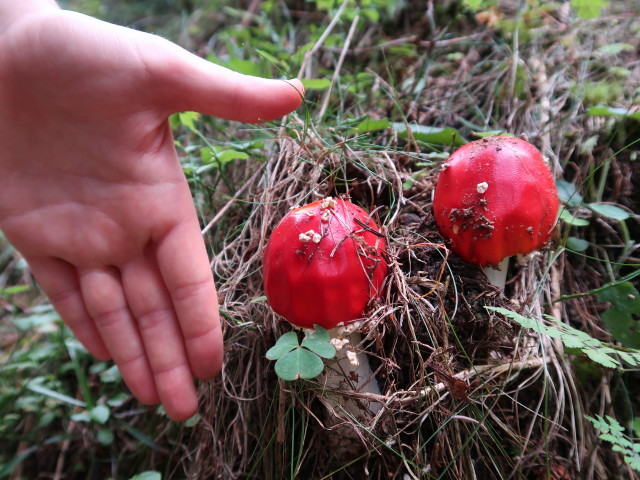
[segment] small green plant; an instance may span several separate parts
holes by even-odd
[[[0,318],[0,340],[4,334],[9,340],[0,351],[0,436],[3,440],[3,447],[0,451],[0,479],[12,476],[18,478],[18,471],[31,478],[35,457],[42,457],[42,453],[69,443],[68,455],[61,454],[65,468],[72,464],[79,475],[102,467],[102,458],[110,458],[122,463],[123,470],[130,474],[131,470],[127,462],[130,451],[128,445],[137,442],[136,450],[141,456],[152,450],[159,451],[162,447],[141,430],[153,429],[155,425],[144,420],[142,408],[133,418],[128,415],[135,403],[130,394],[126,392],[118,369],[110,362],[95,360],[71,334],[50,304],[42,304],[10,317]],[[80,445],[94,453],[80,458],[75,456],[75,450]],[[158,415],[158,421],[166,421]]]
[[[162,476],[159,472],[153,471],[146,471],[129,478],[129,480],[162,480]]]
[[[324,370],[324,364],[321,358],[330,359],[336,356],[336,350],[330,339],[328,331],[320,326],[316,325],[314,330],[307,331],[303,340],[299,344],[298,335],[295,331],[288,332],[281,336],[273,347],[268,350],[266,355],[269,360],[276,360],[275,369],[276,374],[284,380],[292,381],[300,378],[307,379],[315,378]]]
[[[389,2],[385,0],[361,0],[357,2],[354,0],[348,0],[345,6],[342,7],[343,0],[315,0],[316,7],[320,11],[325,11],[333,15],[340,9],[344,7],[344,15],[347,20],[352,20],[357,14],[361,15],[372,23],[378,23],[381,19],[381,11],[386,19],[392,17],[402,4],[404,2]]]
[[[591,224],[590,220],[583,214],[587,211],[607,218],[619,222],[626,242],[629,245],[631,241],[628,234],[628,230],[624,222],[631,217],[629,213],[618,206],[602,202],[586,202],[573,183],[563,180],[557,180],[556,185],[558,189],[558,193],[561,201],[564,205],[560,212],[559,218],[566,224],[573,227],[585,227]],[[566,243],[566,247],[573,251],[584,252],[589,246],[589,242],[581,238],[574,236],[568,236]]]
[[[590,421],[599,432],[599,438],[612,444],[613,450],[622,454],[625,462],[634,470],[640,472],[640,442],[635,441],[626,435],[624,427],[615,419],[607,415],[604,417],[597,415],[593,417],[585,415],[585,418]]]
[[[590,116],[596,116],[611,117],[623,119],[626,118],[638,120],[640,121],[640,112],[629,110],[631,109],[625,108],[615,107],[599,105],[599,106],[590,107],[587,113]]]
[[[640,350],[615,346],[601,341],[550,316],[545,315],[548,324],[500,307],[484,307],[490,310],[500,313],[526,328],[553,338],[559,338],[569,351],[584,354],[592,361],[604,367],[611,368],[621,368],[624,362],[633,367],[640,367]],[[599,415],[592,417],[585,415],[585,418],[592,422],[595,428],[600,430],[599,437],[613,445],[612,450],[621,453],[626,463],[634,470],[640,471],[640,443],[634,441],[624,434],[624,429],[617,420],[609,416],[603,417]],[[614,290],[612,288],[604,291]]]
[[[603,303],[610,302],[611,306],[601,314],[601,318],[609,331],[617,341],[626,347],[640,349],[640,319],[640,298],[639,293],[631,282],[616,283],[598,294],[598,300]]]
[[[585,202],[583,197],[577,190],[576,186],[569,182],[562,180],[558,180],[556,184],[561,201],[571,208],[576,209],[582,207],[586,208],[594,213],[619,221],[623,221],[629,218],[630,214],[618,206],[607,203],[599,202]],[[590,222],[585,219],[575,217],[577,216],[572,214],[566,209],[560,214],[560,218],[568,224],[574,226],[587,226]]]
[[[602,10],[609,5],[610,2],[607,0],[571,0],[570,4],[575,11],[578,17],[586,19],[591,18],[599,18],[602,14]]]
[[[524,327],[553,338],[559,338],[565,346],[572,351],[583,354],[593,361],[604,367],[611,368],[621,368],[624,362],[633,367],[640,366],[640,350],[621,347],[604,342],[592,337],[588,334],[547,315],[544,316],[548,323],[544,323],[536,319],[530,318],[504,308],[487,306],[486,309],[494,311],[507,317]]]
[[[460,147],[468,142],[462,135],[458,129],[451,127],[444,127],[424,125],[420,125],[412,123],[408,124],[404,122],[393,122],[386,118],[379,119],[368,117],[363,117],[353,128],[351,133],[358,135],[390,129],[397,134],[399,138],[406,140],[411,139],[428,149],[433,149],[434,146],[441,147]]]

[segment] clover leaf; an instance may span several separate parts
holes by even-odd
[[[619,341],[623,346],[637,349],[640,348],[640,314],[640,295],[631,282],[624,282],[613,286],[601,292],[598,297],[599,302],[610,302],[611,306],[602,313],[602,319],[605,324],[615,339]]]
[[[330,336],[326,329],[316,325],[314,330],[308,331],[300,344],[297,333],[292,331],[286,333],[279,338],[274,346],[269,349],[266,354],[267,358],[271,360],[276,360],[275,369],[276,374],[284,380],[291,381],[299,379],[311,379],[321,374],[325,366],[321,358],[333,358],[336,354],[335,347],[330,342]]]

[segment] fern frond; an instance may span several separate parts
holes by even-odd
[[[634,368],[640,366],[640,350],[622,347],[601,341],[584,332],[562,322],[549,315],[544,316],[546,323],[536,319],[527,317],[507,309],[487,306],[486,309],[502,314],[524,327],[553,338],[559,338],[566,347],[578,350],[596,363],[608,368],[622,368],[624,363]]]

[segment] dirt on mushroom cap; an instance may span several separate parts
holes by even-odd
[[[263,265],[265,291],[270,304],[274,310],[296,326],[308,328],[318,325],[328,329],[352,322],[362,317],[371,299],[378,295],[388,271],[387,264],[383,257],[386,244],[375,223],[363,209],[345,200],[326,198],[290,211],[275,228],[265,250]]]
[[[436,221],[441,231],[451,242],[452,249],[465,260],[482,266],[497,265],[503,258],[522,253],[528,253],[541,247],[549,241],[557,218],[559,203],[555,182],[541,154],[534,146],[523,140],[514,137],[496,136],[481,139],[465,145],[452,154],[442,168],[434,196],[434,212]]]

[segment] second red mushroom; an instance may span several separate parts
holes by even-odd
[[[450,241],[451,247],[462,259],[481,266],[498,268],[502,260],[517,254],[526,254],[538,249],[549,242],[558,215],[559,203],[557,188],[548,166],[538,149],[526,141],[514,137],[494,136],[474,141],[455,151],[443,165],[434,196],[434,216],[441,232]]]

